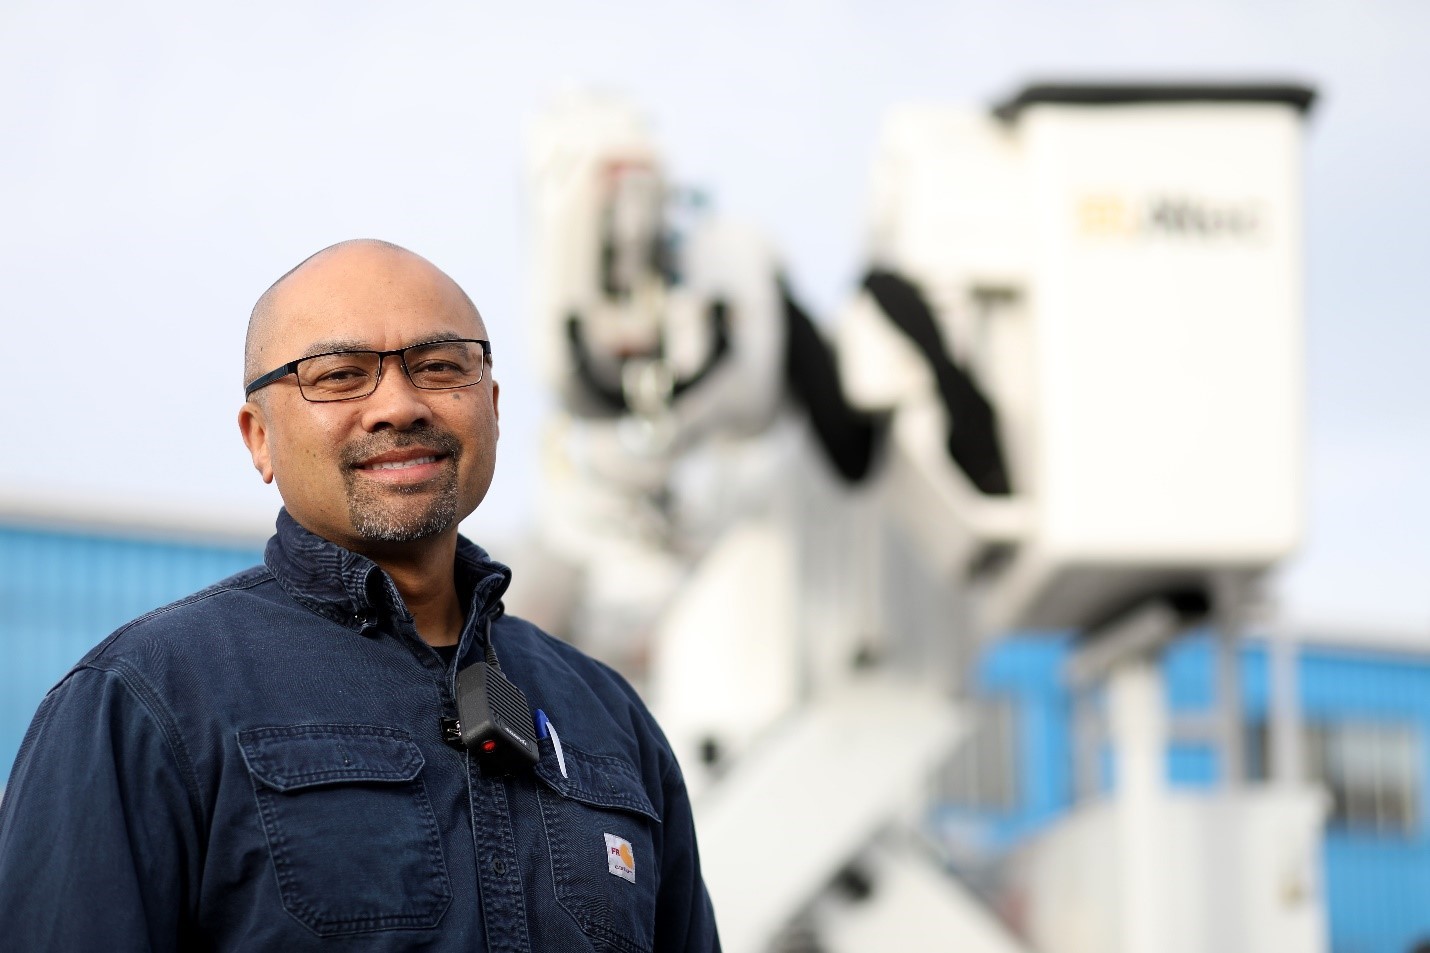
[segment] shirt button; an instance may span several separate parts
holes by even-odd
[[[503,860],[499,857],[493,860],[492,867],[495,873],[502,876],[506,870],[506,866]]]

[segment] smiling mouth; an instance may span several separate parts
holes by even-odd
[[[437,462],[441,457],[437,455],[429,455],[404,460],[383,462],[363,465],[359,465],[359,469],[374,471],[387,470],[401,470]]]
[[[372,434],[347,446],[342,453],[342,464],[349,475],[355,477],[360,474],[372,480],[395,485],[426,481],[440,473],[451,469],[462,456],[462,445],[455,435],[429,427],[423,427],[412,432],[399,434]]]

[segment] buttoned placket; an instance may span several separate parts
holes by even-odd
[[[505,776],[484,776],[470,752],[464,751],[474,847],[483,925],[490,953],[531,953],[520,866]],[[447,679],[443,679],[443,708],[456,717],[455,693],[456,671],[459,665],[454,665]],[[477,613],[474,605],[464,631],[458,661],[469,651],[468,640],[476,638],[483,624],[472,622]]]
[[[474,839],[479,868],[478,875],[484,925],[490,953],[531,953],[521,874],[505,777],[483,777],[473,758],[467,755],[467,764]]]

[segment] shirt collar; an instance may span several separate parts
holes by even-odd
[[[410,620],[410,616],[392,579],[372,560],[347,550],[305,529],[282,507],[277,518],[275,535],[267,542],[263,561],[281,587],[296,601],[315,612],[346,627],[360,631],[377,622],[382,616],[390,614]],[[511,569],[492,559],[482,548],[459,536],[453,572],[460,596],[467,602],[467,620],[501,612],[501,597],[511,582]]]

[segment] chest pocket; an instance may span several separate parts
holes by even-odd
[[[620,759],[591,755],[566,743],[563,747],[566,775],[561,773],[549,739],[540,740],[541,758],[536,767],[537,789],[558,902],[598,949],[623,953],[649,953],[653,950],[657,890],[661,874],[659,862],[659,818],[634,767]]]
[[[389,929],[430,928],[438,923],[450,902],[451,892],[438,829],[421,775],[424,759],[418,746],[400,729],[355,725],[304,725],[239,731],[238,743],[249,770],[282,901],[287,912],[319,936]]]

